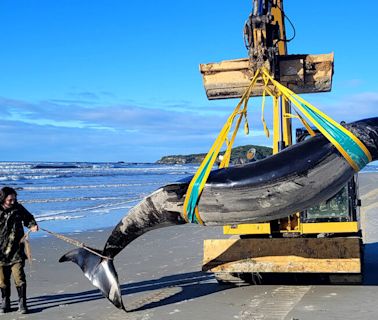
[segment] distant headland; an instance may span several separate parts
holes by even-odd
[[[263,146],[247,145],[243,146],[239,146],[232,149],[231,158],[231,164],[238,164],[245,163],[251,161],[248,157],[248,153],[253,149],[255,150],[255,154],[253,160],[259,160],[271,155],[272,153],[272,148]],[[190,163],[197,164],[202,162],[206,155],[204,152],[199,154],[179,155],[172,155],[164,156],[159,160],[155,163],[162,164],[188,164]],[[224,152],[221,152],[220,155],[224,155]]]

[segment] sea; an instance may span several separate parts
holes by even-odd
[[[194,174],[199,165],[187,164],[168,165],[149,163],[126,163],[120,162],[112,163],[74,162],[0,162],[0,186],[10,186],[16,189],[18,193],[18,201],[24,205],[35,217],[40,226],[45,229],[59,233],[73,233],[106,228],[115,226],[128,211],[147,195],[162,186],[177,181]],[[378,161],[368,165],[363,169],[361,173],[378,172]],[[33,236],[42,236],[44,232],[37,232]]]
[[[112,163],[72,162],[0,162],[0,187],[10,186],[16,189],[18,194],[18,201],[24,205],[34,216],[41,227],[48,230],[59,233],[73,233],[106,228],[115,226],[128,211],[146,196],[160,187],[194,174],[198,166],[190,164],[180,165],[170,165],[147,163],[126,163],[120,162]],[[33,233],[33,237],[44,235],[43,232]]]

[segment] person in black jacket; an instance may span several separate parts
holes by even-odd
[[[22,205],[17,202],[17,193],[13,188],[7,187],[3,187],[0,191],[0,286],[2,297],[2,302],[0,308],[0,313],[5,313],[10,311],[10,279],[12,274],[18,292],[19,300],[19,313],[28,313],[26,301],[26,279],[24,271],[25,259],[27,258],[24,251],[24,244],[20,242],[24,235],[24,226],[29,228],[33,232],[38,231],[38,226],[32,214],[25,209]]]

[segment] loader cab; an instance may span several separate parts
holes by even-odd
[[[357,222],[359,219],[359,212],[358,208],[361,202],[358,198],[358,184],[357,175],[355,175],[336,195],[329,199],[302,212],[301,211],[300,219],[302,223],[349,222]],[[305,128],[296,128],[296,143],[300,142],[310,137],[309,134]],[[319,131],[313,128],[313,129],[317,134]]]

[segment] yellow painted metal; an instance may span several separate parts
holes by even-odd
[[[278,99],[275,97],[273,97],[273,102],[274,100],[273,107],[273,154],[275,154],[279,152],[279,146],[278,144],[280,140],[280,113]]]
[[[282,131],[282,138],[286,146],[292,145],[292,130],[291,119],[283,116],[286,114],[290,114],[291,112],[290,104],[286,100],[282,99],[281,106],[281,111],[278,99],[274,97],[273,110],[273,154],[279,153],[279,141],[282,139],[280,134]],[[225,226],[223,230],[225,234],[271,234],[271,230],[270,223],[260,223],[258,224],[246,224],[231,226]],[[286,40],[286,36],[284,22],[284,18],[282,14],[283,10],[283,5],[281,0],[277,0],[278,7],[272,7],[272,14],[275,22],[278,23],[280,31],[280,37]],[[286,41],[280,41],[278,44],[279,55],[286,55],[287,53]],[[293,232],[298,232],[298,230],[293,230]]]
[[[290,118],[286,117],[283,116],[286,114],[290,114],[291,112],[291,106],[289,102],[288,102],[284,99],[282,99],[282,123],[283,139],[285,146],[289,146],[292,145],[292,122]]]
[[[271,230],[270,223],[259,223],[255,224],[246,224],[232,225],[224,226],[223,230],[224,234],[228,234],[232,235],[239,234],[271,234]]]
[[[286,146],[292,145],[292,123],[291,118],[284,117],[285,114],[291,114],[291,108],[290,103],[283,99],[282,102],[282,108],[281,112],[282,126],[283,140]],[[271,11],[274,21],[279,25],[280,35],[280,39],[286,39],[286,34],[284,22],[284,18],[282,12],[284,12],[283,7],[283,3],[281,0],[277,0],[277,7],[272,7]],[[287,55],[287,41],[278,41],[278,51],[279,55]],[[276,141],[274,145],[278,145]]]
[[[331,223],[313,223],[302,224],[298,213],[279,221],[280,228],[279,232],[284,233],[332,233],[351,232],[353,233],[358,231],[358,226],[357,222]],[[286,115],[291,115],[291,107],[289,102],[282,97],[273,97],[273,154],[279,153],[279,142],[283,141],[285,146],[292,146],[292,128],[291,117]],[[256,224],[245,224],[229,226],[224,227],[224,234],[272,234],[270,223],[258,223]],[[286,35],[283,12],[283,0],[275,0],[277,6],[273,6],[271,12],[275,23],[278,24],[280,32],[279,39],[286,39]],[[281,56],[287,56],[287,41],[278,41],[278,54]],[[261,34],[257,33],[259,30],[254,30],[254,36],[256,43],[260,42]],[[236,60],[229,63],[240,63]],[[332,60],[333,62],[333,53]]]
[[[312,223],[301,223],[299,229],[302,234],[309,234],[330,233],[357,233],[359,230],[359,226],[358,222],[354,221],[352,222],[334,222]]]
[[[310,223],[301,223],[299,219],[294,219],[295,215],[293,215],[284,222],[281,221],[283,228],[280,229],[280,233],[290,233],[309,234],[332,233],[357,233],[359,230],[359,226],[358,222],[354,221],[350,222],[332,222]],[[247,234],[272,234],[270,223],[257,223],[255,224],[246,224],[232,225],[224,226],[223,230],[224,234],[234,235]]]
[[[284,23],[284,18],[282,14],[283,10],[283,4],[281,0],[277,0],[277,7],[272,7],[271,12],[273,17],[273,21],[277,23],[278,23],[280,32],[280,38],[282,39],[286,39],[286,35]],[[279,41],[278,44],[278,49],[279,55],[286,55],[287,53],[287,42],[285,41]]]
[[[204,257],[203,270],[215,272],[298,272],[352,274],[361,275],[361,262],[360,239],[344,238],[320,238],[311,239],[293,236],[288,239],[283,238],[271,239],[252,239],[204,240]],[[351,222],[336,222],[302,223],[299,212],[278,221],[279,230],[275,230],[277,221],[273,223],[274,232],[270,223],[242,224],[223,227],[224,234],[233,235],[269,235],[275,233],[310,234],[333,233],[357,233],[359,229],[359,223],[355,221]],[[284,146],[292,146],[291,104],[285,99],[275,97],[273,105],[273,154],[279,152],[279,141],[284,142]],[[227,62],[230,67],[221,69],[227,69],[227,78],[217,70],[213,70],[216,65],[212,65],[208,76],[203,78],[207,94],[210,99],[229,98],[238,96],[236,85],[231,86],[227,94],[220,95],[224,87],[212,89],[210,82],[228,83],[232,80],[236,84],[240,85],[240,74],[244,75],[248,68],[242,72],[234,66],[243,62],[235,59],[234,61]],[[283,0],[276,0],[277,7],[272,7],[272,13],[274,20],[279,26],[280,33],[279,38],[286,39],[283,12]],[[333,55],[331,53],[328,65],[332,66],[328,70],[330,82],[328,90],[316,90],[312,92],[330,91],[333,71]],[[287,56],[286,41],[278,41],[278,55]],[[305,67],[297,71],[296,76],[301,75],[305,78]],[[223,241],[238,241],[225,245]],[[298,66],[306,66],[305,59]],[[205,74],[204,66],[201,66],[201,73]],[[260,90],[255,96],[265,94]],[[270,247],[271,240],[275,241],[275,245]],[[250,245],[244,241],[256,241]],[[210,95],[211,89],[218,94]],[[289,80],[284,75],[282,82]],[[292,91],[301,92],[299,87]],[[280,70],[284,67],[285,63],[281,63]],[[254,34],[255,39],[262,34]],[[315,82],[319,76],[313,76]],[[218,77],[215,82],[211,77]],[[346,254],[342,258],[339,254]],[[340,247],[335,245],[340,242]],[[246,65],[248,60],[244,58]]]
[[[312,55],[308,54],[278,56],[278,62],[280,74],[277,80],[297,93],[308,93],[329,92],[332,88],[333,65],[334,57],[333,53]],[[213,63],[201,64],[200,68],[207,97],[211,100],[218,99],[241,98],[243,94],[248,87],[255,72],[250,66],[250,62],[249,58],[243,58],[241,59],[227,60]],[[262,96],[265,86],[263,81],[258,81],[250,93],[251,97]],[[273,85],[269,87],[273,90]]]

